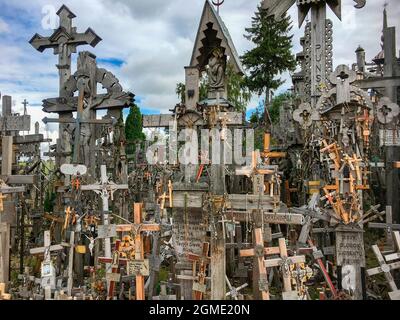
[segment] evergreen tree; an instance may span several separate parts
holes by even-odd
[[[132,154],[135,152],[136,144],[145,140],[146,136],[143,132],[143,126],[142,115],[139,108],[136,104],[132,104],[125,124],[125,133],[127,144],[127,154]]]
[[[235,107],[236,111],[245,111],[247,104],[251,98],[251,93],[245,84],[245,79],[243,75],[236,73],[232,65],[228,64],[226,69],[227,85],[227,91],[228,99]],[[205,76],[200,79],[199,96],[200,101],[207,99],[209,86],[207,76]],[[181,101],[181,103],[185,103],[185,91],[186,91],[184,83],[178,83],[176,86],[176,93],[178,97]]]
[[[286,14],[281,21],[276,21],[273,16],[268,16],[268,12],[259,5],[258,9],[253,18],[251,27],[245,29],[246,33],[245,38],[254,43],[255,47],[251,50],[246,52],[241,58],[243,64],[249,73],[245,80],[245,84],[251,92],[257,93],[260,96],[265,94],[265,112],[266,119],[270,122],[268,109],[270,92],[276,89],[284,83],[283,79],[275,78],[280,74],[286,71],[293,71],[296,67],[295,56],[291,53],[292,41],[293,35],[288,35],[292,28],[290,18]]]

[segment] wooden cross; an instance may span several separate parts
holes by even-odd
[[[51,37],[44,37],[36,33],[29,42],[34,48],[40,52],[42,52],[47,49],[54,49],[54,54],[58,55],[59,60],[57,67],[59,68],[60,78],[60,97],[63,96],[63,92],[65,89],[65,83],[71,74],[71,54],[75,52],[77,47],[81,45],[90,45],[94,47],[102,40],[91,28],[87,29],[85,33],[77,33],[76,28],[72,26],[72,21],[76,16],[64,5],[58,10],[57,14],[60,19],[60,24]]]
[[[108,283],[107,300],[112,300],[114,296],[115,284],[115,283],[120,281],[120,276],[122,276],[118,272],[120,265],[127,265],[128,259],[120,258],[120,248],[121,240],[117,239],[115,245],[115,249],[113,253],[113,257],[112,258],[104,257],[99,257],[98,260],[101,263],[106,263],[106,265],[111,265],[111,273],[106,270],[106,276]]]
[[[171,180],[169,180],[168,185],[168,197],[166,194],[166,192],[165,192],[159,197],[161,201],[160,204],[160,209],[163,210],[165,206],[165,202],[168,198],[169,202],[169,207],[172,208],[173,206],[173,191],[172,184]]]
[[[134,225],[128,225],[118,226],[116,231],[133,231],[135,238],[135,261],[144,261],[143,232],[160,231],[160,224],[143,224],[143,203],[134,203]],[[145,300],[144,275],[140,274],[136,274],[136,300]]]
[[[386,262],[387,261],[391,261],[395,260],[400,259],[400,232],[398,231],[394,231],[393,234],[393,236],[397,252],[391,254],[385,255]]]
[[[393,247],[392,238],[392,231],[395,230],[399,231],[400,229],[400,224],[393,224],[392,213],[392,207],[390,206],[386,206],[386,223],[369,222],[368,225],[369,228],[382,229],[386,229],[386,238],[387,246],[389,247]]]
[[[253,232],[253,241],[255,245],[253,249],[248,249],[240,250],[240,257],[254,257],[253,272],[253,289],[255,293],[256,298],[260,297],[263,300],[269,300],[269,291],[268,284],[267,271],[264,265],[264,255],[271,254],[276,254],[280,253],[279,248],[264,248],[263,232],[261,228],[255,228]],[[258,290],[257,290],[255,286],[258,286]]]
[[[193,263],[193,276],[198,280],[193,283],[194,300],[203,300],[203,295],[206,291],[206,285],[205,285],[207,265],[211,263],[211,260],[209,256],[210,246],[208,242],[203,243],[202,254],[201,256],[196,254],[190,253],[187,254],[187,259]],[[199,265],[199,270],[197,273],[197,262]]]
[[[41,247],[30,249],[30,254],[33,255],[39,255],[43,254],[44,256],[44,260],[42,264],[42,266],[44,266],[52,268],[51,263],[51,254],[52,252],[56,252],[64,250],[64,247],[69,247],[69,244],[64,243],[60,245],[59,244],[55,245],[51,245],[51,239],[50,230],[49,232],[48,230],[44,232],[44,247]],[[45,299],[47,300],[51,298],[51,286],[50,286],[46,284],[44,288],[45,292]]]
[[[279,248],[280,258],[276,258],[264,260],[264,266],[267,268],[280,266],[283,276],[284,292],[288,293],[292,291],[291,279],[290,268],[291,265],[299,263],[305,263],[305,256],[295,256],[289,257],[287,251],[286,240],[283,238],[279,238]]]
[[[389,264],[386,263],[384,258],[377,245],[373,245],[372,248],[375,255],[378,261],[380,266],[375,268],[369,269],[367,270],[367,274],[368,276],[372,276],[377,274],[384,273],[384,275],[386,279],[389,284],[389,286],[392,291],[389,295],[391,294],[398,297],[399,295],[398,291],[399,291],[391,273],[392,270],[399,269],[400,267],[400,262],[396,262]]]
[[[74,212],[72,211],[70,206],[68,206],[67,208],[66,206],[65,213],[65,219],[63,227],[63,231],[64,229],[65,231],[68,226],[70,222],[71,214]]]
[[[369,145],[370,128],[370,124],[372,124],[374,120],[374,117],[371,117],[368,110],[366,109],[364,109],[363,116],[357,117],[356,120],[362,123],[363,134],[364,140],[367,146]]]
[[[229,292],[226,293],[227,298],[229,296],[235,300],[238,300],[239,292],[241,290],[248,286],[248,283],[244,283],[244,284],[236,288],[232,286],[227,276],[225,276],[226,283],[229,289]]]

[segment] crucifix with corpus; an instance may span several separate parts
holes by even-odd
[[[330,21],[326,19],[326,7],[328,5],[337,17],[341,20],[341,15],[342,0],[337,0],[264,0],[262,4],[262,9],[267,9],[271,16],[275,16],[275,20],[281,20],[287,11],[296,3],[298,8],[298,13],[299,27],[301,27],[311,9],[311,97],[312,107],[315,107],[318,99],[321,95],[321,88],[323,88],[326,81],[327,77],[331,71],[332,65],[331,55],[332,47],[327,47],[327,39],[331,40],[332,36],[327,27]],[[354,0],[357,4],[354,6],[358,9],[365,7],[366,0]]]
[[[103,222],[104,226],[109,225],[109,199],[113,200],[113,194],[118,190],[128,190],[128,185],[126,184],[118,185],[111,181],[110,182],[107,173],[107,169],[105,165],[101,165],[101,173],[100,180],[98,183],[90,185],[82,185],[81,188],[82,191],[92,191],[99,195],[102,200],[103,218]],[[105,258],[111,258],[111,240],[108,236],[105,239]],[[107,269],[110,267],[107,263],[106,267]]]
[[[135,259],[128,262],[128,274],[134,274],[136,282],[136,300],[145,300],[145,294],[144,277],[149,275],[149,267],[148,263],[149,261],[145,259],[144,253],[143,240],[143,232],[149,232],[160,231],[160,225],[152,223],[143,223],[143,203],[134,203],[134,223],[125,225],[117,225],[117,232],[133,232],[134,236],[135,250]]]

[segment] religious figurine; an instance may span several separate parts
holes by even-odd
[[[225,82],[225,74],[226,62],[220,48],[215,48],[217,49],[214,49],[209,60],[208,69],[209,85],[211,90],[218,90],[224,88]]]

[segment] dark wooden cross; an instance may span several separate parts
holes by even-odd
[[[48,37],[44,37],[36,33],[29,42],[34,48],[40,52],[42,52],[47,49],[53,49],[55,54],[59,57],[57,68],[59,69],[60,85],[60,97],[64,97],[65,84],[71,75],[71,55],[76,52],[77,47],[83,45],[90,45],[94,47],[102,40],[90,27],[83,33],[78,33],[75,27],[72,26],[72,20],[76,17],[67,6],[63,5],[58,11],[57,14],[60,20],[60,26],[54,31],[52,35]]]
[[[191,253],[187,253],[187,259],[193,263],[193,277],[197,280],[193,284],[193,294],[194,300],[203,300],[203,295],[206,291],[206,287],[205,283],[206,279],[207,265],[211,264],[211,260],[209,256],[210,246],[209,242],[204,242],[202,249],[202,256],[195,254]],[[198,270],[197,269],[197,264],[199,265]]]
[[[117,225],[117,232],[133,232],[135,239],[134,238],[135,246],[135,260],[132,261],[133,264],[138,265],[145,265],[144,249],[143,232],[151,232],[160,231],[160,225],[153,223],[143,223],[143,203],[134,203],[134,223],[125,225]],[[145,300],[144,275],[137,271],[135,278],[136,284],[136,300]]]
[[[264,255],[279,254],[279,248],[264,248],[264,244],[263,233],[261,228],[255,228],[253,231],[253,237],[254,249],[248,249],[240,250],[240,257],[254,257],[253,270],[253,289],[255,293],[255,298],[260,298],[263,300],[269,300],[269,293],[267,273],[266,267],[264,265]]]
[[[291,280],[290,266],[294,264],[303,263],[305,262],[305,256],[288,256],[287,248],[286,243],[286,238],[281,238],[277,241],[279,241],[279,250],[280,258],[276,258],[264,260],[264,265],[266,268],[277,267],[279,266],[281,270],[283,279],[284,291],[285,293],[289,293],[293,291],[292,289]]]
[[[106,270],[106,278],[109,284],[108,285],[107,296],[107,300],[112,300],[114,296],[115,284],[120,281],[121,276],[118,272],[121,265],[127,265],[128,259],[120,258],[120,250],[121,240],[117,239],[115,245],[115,249],[112,258],[102,257],[98,257],[98,262],[103,263],[107,265],[111,265],[111,273]]]

